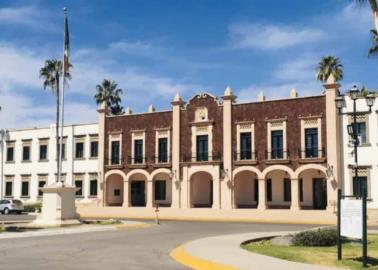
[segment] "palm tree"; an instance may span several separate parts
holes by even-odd
[[[378,56],[378,34],[377,30],[371,30],[371,39],[373,44],[371,48],[369,49],[368,54],[370,56]]]
[[[375,30],[378,31],[378,4],[377,0],[355,0],[360,4],[364,4],[368,1],[371,8],[373,15],[375,26]]]
[[[322,82],[326,82],[329,76],[332,74],[336,81],[339,81],[343,79],[343,67],[339,60],[340,59],[333,56],[324,56],[319,63],[317,68],[317,72],[316,76],[318,80]]]
[[[117,115],[123,113],[123,107],[120,105],[121,99],[120,95],[123,93],[122,89],[117,88],[118,86],[116,82],[115,84],[115,81],[108,79],[104,79],[102,83],[96,86],[96,93],[94,97],[96,101],[97,105],[104,103],[106,103],[107,107],[110,108],[112,114]]]
[[[39,77],[44,80],[43,85],[44,90],[50,87],[52,94],[56,96],[56,138],[57,156],[58,158],[60,153],[59,144],[59,137],[58,128],[59,124],[60,94],[60,79],[62,75],[62,62],[56,59],[52,59],[50,60],[46,60],[43,67],[40,70]],[[65,78],[71,79],[71,74],[66,74]],[[57,172],[59,169],[59,164],[57,161]]]

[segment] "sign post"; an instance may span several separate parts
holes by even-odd
[[[363,190],[362,198],[355,196],[348,196],[342,195],[340,188],[338,191],[338,197],[337,234],[337,256],[338,260],[342,260],[342,236],[362,240],[362,261],[363,267],[367,267],[367,209],[366,200],[367,194],[365,186]]]

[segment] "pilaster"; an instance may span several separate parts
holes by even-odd
[[[105,147],[105,143],[106,129],[105,131],[106,117],[107,111],[108,111],[106,103],[104,102],[105,103],[101,104],[99,109],[98,110],[99,115],[98,130],[98,200],[100,205],[105,206],[105,189],[104,168]]]
[[[265,210],[267,208],[266,205],[266,186],[265,179],[258,179],[259,183],[258,184],[259,194],[258,199],[259,197],[258,204],[258,209],[261,210]]]
[[[298,179],[293,178],[292,180],[291,178],[291,206],[290,210],[298,210],[300,209],[299,202],[299,186]]]

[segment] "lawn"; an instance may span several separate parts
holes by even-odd
[[[242,246],[246,250],[257,253],[291,261],[313,264],[351,269],[371,269],[378,270],[378,235],[368,235],[368,268],[362,268],[362,247],[361,243],[351,242],[343,244],[343,261],[337,261],[337,246],[327,247],[314,247],[292,246],[273,246],[270,240],[264,240],[250,243]]]

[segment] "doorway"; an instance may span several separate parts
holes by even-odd
[[[132,181],[131,184],[131,206],[146,206],[145,187],[145,181]]]
[[[316,209],[326,209],[327,205],[327,183],[325,179],[321,178],[313,178],[313,208]]]

